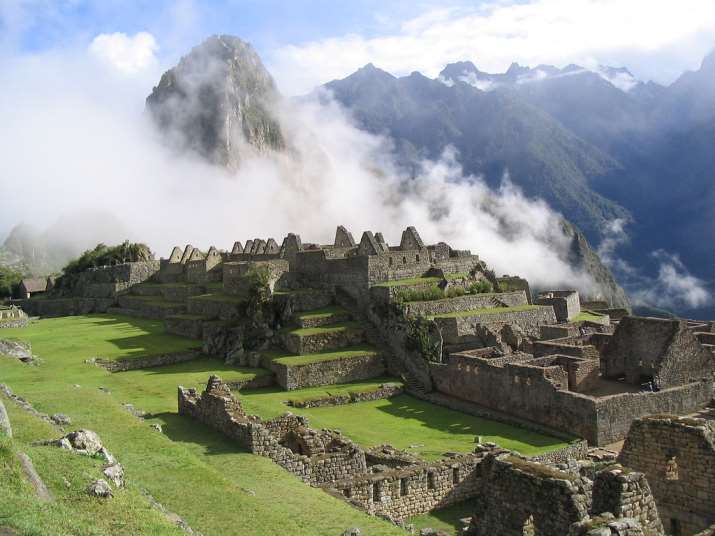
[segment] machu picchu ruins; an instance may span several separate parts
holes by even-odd
[[[715,498],[712,493],[715,417],[712,412],[715,365],[715,322],[638,317],[603,300],[582,301],[576,290],[532,290],[526,278],[497,275],[473,252],[454,249],[444,242],[426,246],[415,227],[406,227],[397,245],[390,246],[381,233],[365,231],[357,242],[350,231],[339,225],[332,244],[307,243],[291,232],[279,243],[273,238],[236,241],[230,250],[176,246],[166,258],[102,266],[62,279],[39,298],[20,299],[1,315],[8,327],[27,326],[28,316],[45,318],[97,314],[154,321],[166,335],[186,341],[179,349],[113,358],[99,354],[86,362],[114,374],[198,364],[213,356],[227,367],[253,372],[236,380],[215,372],[194,388],[176,383],[178,417],[206,425],[224,436],[235,449],[269,459],[288,474],[366,513],[410,530],[410,519],[462,505],[469,510],[461,532],[475,535],[696,534],[715,525]],[[360,443],[338,429],[311,427],[310,408],[348,408],[407,396],[424,404],[557,439],[561,446],[526,455],[475,435],[472,449],[425,458],[408,448]],[[285,394],[283,413],[265,417],[250,413],[251,394],[267,390]],[[325,389],[322,395],[290,397],[313,389]],[[354,390],[332,392],[332,387],[353,386]],[[374,382],[369,389],[360,390],[361,382]]]

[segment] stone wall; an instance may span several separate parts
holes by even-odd
[[[116,298],[62,298],[54,299],[45,298],[41,299],[27,299],[20,302],[22,308],[31,316],[38,316],[46,318],[79,315],[84,315],[94,313],[105,313],[108,309],[116,304]]]
[[[296,354],[310,354],[329,349],[338,349],[359,344],[363,342],[364,338],[364,330],[357,328],[349,327],[345,329],[337,331],[329,331],[307,335],[302,335],[294,333],[288,332],[281,334],[281,339],[284,347],[290,352]]]
[[[645,534],[663,534],[663,528],[652,492],[645,475],[641,472],[633,472],[617,466],[597,473],[593,485],[593,498],[592,511],[596,513],[609,512],[619,517],[636,519],[640,524]]]
[[[715,425],[702,419],[679,418],[675,416],[655,416],[634,420],[619,457],[619,462],[628,467],[645,473],[653,493],[666,530],[672,534],[688,535],[705,530],[715,522]]]
[[[477,536],[522,536],[526,534],[541,535],[567,535],[572,525],[588,517],[590,502],[590,497],[584,485],[576,476],[512,456],[488,456],[477,468],[477,478],[480,484],[479,498],[475,503],[475,515],[473,523],[473,533]]]
[[[534,303],[541,305],[551,305],[554,309],[556,317],[559,322],[566,322],[571,320],[581,312],[580,300],[578,292],[573,290],[567,291],[550,291],[539,294]]]
[[[505,323],[516,325],[529,335],[538,336],[540,325],[556,323],[553,307],[538,307],[538,308],[521,311],[508,311],[501,313],[492,312],[474,316],[439,318],[435,319],[441,331],[445,344],[459,344],[465,342],[477,341],[480,339],[475,334],[479,324]]]
[[[568,390],[569,374],[559,366],[535,366],[526,360],[510,363],[458,354],[451,354],[446,363],[429,365],[434,384],[440,392],[561,431],[578,435],[594,445],[606,445],[624,438],[633,419],[642,416],[668,412],[687,414],[705,406],[712,397],[712,380],[705,380],[656,392],[623,393],[602,397],[593,397]]]
[[[711,374],[715,371],[715,363],[712,358],[712,354],[704,348],[695,335],[688,327],[686,321],[635,317],[622,318],[603,355],[605,377],[614,378],[625,376],[625,382],[638,385],[651,379],[656,387],[661,389],[684,384]]]
[[[338,433],[325,430],[317,432],[309,428],[307,421],[304,417],[287,414],[269,421],[262,421],[259,417],[247,415],[227,387],[219,378],[212,376],[204,392],[200,397],[193,389],[178,388],[178,404],[179,414],[193,418],[217,430],[236,441],[238,445],[252,453],[267,457],[305,482],[317,486],[346,478],[354,474],[367,472],[367,466],[364,451]]]
[[[479,485],[474,475],[476,466],[484,459],[482,454],[469,454],[428,464],[422,464],[357,476],[348,480],[335,482],[329,486],[337,490],[345,499],[372,514],[388,516],[397,519],[403,519],[461,502],[475,497]]]
[[[517,291],[515,292],[476,294],[440,300],[417,302],[412,302],[405,304],[405,309],[408,314],[412,314],[430,316],[455,312],[497,307],[527,305],[528,303],[524,291]]]
[[[386,369],[383,357],[379,354],[375,355],[370,354],[325,361],[321,361],[303,364],[285,365],[273,362],[270,366],[276,376],[277,383],[286,390],[292,390],[315,386],[336,384],[369,379],[384,375]]]
[[[592,345],[580,345],[568,344],[568,339],[558,339],[546,341],[534,341],[533,346],[533,352],[536,357],[559,354],[560,355],[565,355],[598,361],[600,358],[600,353],[596,347]]]
[[[112,360],[100,358],[96,358],[96,364],[113,372],[119,372],[131,370],[157,367],[191,361],[197,360],[205,357],[201,352],[200,348],[197,349],[135,357]]]
[[[380,385],[378,389],[371,391],[352,391],[345,394],[340,394],[302,400],[289,400],[288,405],[298,408],[307,408],[331,406],[335,406],[391,398],[404,393],[404,386],[395,384]]]
[[[206,320],[202,317],[188,315],[178,315],[164,318],[164,328],[166,333],[198,339],[202,339],[203,335],[203,321]]]
[[[215,297],[209,296],[195,296],[188,299],[187,304],[187,312],[191,315],[201,316],[209,319],[232,320],[239,318],[245,314],[246,303],[239,300],[233,297],[227,297],[223,300],[220,295]]]

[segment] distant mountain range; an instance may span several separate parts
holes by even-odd
[[[600,67],[592,71],[573,64],[561,69],[546,65],[530,68],[514,64],[503,74],[482,73],[471,61],[448,64],[435,80],[416,72],[399,78],[369,64],[347,77],[324,85],[352,113],[362,128],[394,138],[400,157],[407,163],[417,156],[437,158],[448,144],[456,147],[466,174],[480,175],[495,186],[508,170],[511,180],[529,195],[541,197],[584,231],[591,242],[600,243],[610,222],[619,219],[629,222],[629,244],[620,251],[626,260],[651,272],[657,268],[651,252],[662,249],[678,255],[692,273],[707,281],[715,281],[715,251],[709,239],[715,228],[715,152],[712,148],[715,132],[715,52],[705,58],[699,71],[685,73],[669,87],[637,80],[626,68]]]

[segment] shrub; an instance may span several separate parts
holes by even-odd
[[[121,264],[128,262],[133,262],[144,261],[153,259],[153,254],[147,245],[139,243],[132,243],[125,241],[124,243],[114,246],[108,246],[102,243],[98,244],[94,249],[85,251],[80,257],[69,262],[62,270],[64,276],[71,275],[80,273],[89,269],[103,266]]]
[[[23,274],[10,268],[6,267],[0,266],[0,298],[5,298],[13,296],[19,284],[23,277]]]
[[[460,286],[456,286],[454,287],[449,287],[446,292],[446,296],[449,298],[453,298],[462,296],[466,294],[466,290],[462,287]]]
[[[394,301],[398,303],[421,301],[431,301],[444,298],[444,291],[435,285],[427,288],[417,289],[409,289],[397,291],[394,296]]]
[[[472,294],[480,294],[493,292],[493,288],[492,284],[487,280],[483,279],[471,284],[468,291]]]
[[[422,316],[408,316],[406,319],[406,339],[405,343],[406,347],[409,351],[419,352],[422,357],[427,361],[436,362],[440,362],[440,346],[439,342],[433,342],[430,336],[430,324],[434,322]]]

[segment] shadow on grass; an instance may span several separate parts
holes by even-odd
[[[537,433],[526,429],[492,420],[466,414],[414,398],[408,395],[402,395],[386,400],[386,404],[380,405],[377,409],[399,418],[418,420],[426,427],[452,434],[464,434],[501,437],[507,440],[519,442],[540,448],[560,445],[564,442],[558,438]]]
[[[162,432],[171,440],[178,443],[192,444],[202,446],[206,455],[214,455],[232,453],[244,453],[249,452],[237,443],[228,438],[221,433],[189,417],[184,417],[174,413],[165,412],[147,415],[144,418],[155,418],[162,421]]]
[[[226,364],[223,360],[213,357],[207,356],[194,360],[180,363],[147,368],[143,371],[148,375],[160,375],[183,374],[200,373],[204,372],[209,373],[217,373],[220,377],[222,373],[227,373],[227,379],[238,374],[249,376],[260,376],[272,374],[269,370],[261,368],[240,367],[233,365]]]
[[[466,518],[471,518],[474,513],[474,505],[472,501],[466,501],[449,506],[443,509],[433,511],[428,514],[417,516],[408,520],[410,523],[414,523],[417,529],[430,528],[437,530],[451,530],[454,535],[459,534],[462,527],[461,519]]]

